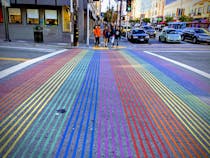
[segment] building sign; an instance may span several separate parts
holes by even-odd
[[[64,6],[62,8],[62,16],[63,28],[63,32],[70,32],[70,11],[68,7]]]

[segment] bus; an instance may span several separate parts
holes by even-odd
[[[210,26],[210,23],[208,22],[199,22],[195,21],[197,22],[169,22],[168,25],[169,28],[179,29],[183,29],[187,27],[194,27],[203,28],[208,30]]]

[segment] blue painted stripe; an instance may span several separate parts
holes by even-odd
[[[177,76],[172,72],[166,68],[161,66],[150,59],[149,59],[142,54],[129,50],[131,51],[127,51],[127,54],[131,56],[131,57],[135,59],[140,63],[147,63],[143,65],[146,69],[147,69],[165,85],[175,94],[181,98],[185,103],[202,118],[209,123],[210,123],[209,114],[209,110],[207,105],[195,96],[192,95],[194,91],[200,91],[195,94],[199,94],[205,96],[209,96],[208,94],[191,84],[190,83],[185,85],[183,85],[184,79]],[[190,98],[192,99],[187,99],[188,96],[192,97]],[[178,86],[179,82],[180,83],[183,83],[182,84]],[[173,86],[176,84],[177,86]],[[149,62],[149,66],[148,64]],[[173,85],[172,83],[173,81]]]
[[[42,158],[43,150],[47,148],[47,146],[49,143],[50,139],[52,139],[52,135],[54,135],[54,132],[50,132],[49,135],[48,132],[51,128],[53,123],[53,127],[58,127],[55,132],[56,132],[55,137],[53,137],[54,141],[54,142],[50,144],[50,146],[49,155],[46,157],[51,157],[52,149],[53,151],[58,138],[58,136],[62,130],[64,122],[65,122],[67,115],[65,115],[65,117],[56,118],[55,111],[60,108],[64,108],[68,111],[70,111],[71,106],[76,98],[74,94],[78,92],[84,77],[84,72],[86,72],[86,67],[89,63],[91,57],[88,53],[78,64],[69,76],[60,89],[53,98],[51,102],[49,103],[41,114],[39,118],[35,121],[30,129],[26,134],[21,140],[19,144],[17,145],[17,149],[13,155],[15,157],[19,157],[16,155],[21,155],[21,157],[28,157],[27,155],[29,151],[32,147],[34,152],[30,153],[31,157],[37,157],[37,153],[36,152],[40,146],[40,145],[43,147],[38,156]],[[41,132],[41,136],[38,141],[34,145],[35,140],[40,133]],[[28,150],[26,150],[24,144],[29,140],[31,141],[29,142],[28,143]],[[45,144],[41,144],[43,139],[45,139]],[[73,81],[77,80],[76,84],[69,84],[75,82]],[[61,124],[57,124],[61,121],[59,120],[64,120]],[[37,132],[33,134],[33,136],[32,137],[33,130]],[[46,141],[45,137],[47,134],[48,138]],[[50,120],[49,122],[49,118],[51,118]],[[44,131],[41,129],[45,129]],[[42,122],[42,124],[39,123]]]
[[[98,96],[98,90],[99,80],[100,64],[100,57],[99,55],[101,54],[98,54],[97,59],[98,57],[97,62],[97,66],[96,75],[97,73],[96,78],[97,78],[96,81],[96,100],[94,106],[94,115],[92,127],[91,139],[90,144],[90,150],[89,157],[92,157],[93,146],[94,140],[94,133],[95,129],[96,115],[97,106]],[[81,157],[84,157],[84,155],[86,144],[86,139],[87,135],[88,125],[87,126],[86,131],[83,144],[82,152]]]
[[[86,107],[90,106],[89,107],[88,116],[86,123],[85,136],[84,141],[86,141],[86,139],[88,131],[88,126],[90,119],[91,111],[93,102],[95,101],[96,103],[96,98],[94,98],[95,85],[96,86],[98,86],[94,83],[96,83],[96,78],[97,74],[96,71],[98,67],[97,55],[98,53],[92,58],[96,61],[93,61],[92,70],[91,77],[92,79],[93,77],[92,75],[95,74],[94,77],[94,78],[93,83],[91,78],[91,82],[90,84],[91,84],[88,92],[90,92],[91,89],[91,96],[90,98],[88,93],[88,95],[84,106],[85,106],[85,110],[84,108],[82,115],[82,119],[80,123],[80,127],[77,135],[76,141],[73,152],[72,158],[75,158],[77,153],[76,154],[79,141],[81,135],[81,131],[83,126],[84,119],[84,115],[86,111]],[[71,143],[72,142],[69,142],[69,146]],[[83,143],[83,147],[85,146]],[[66,149],[69,150],[69,148]],[[83,155],[84,154],[80,155],[83,156]],[[89,100],[90,102],[88,102]],[[87,104],[89,103],[89,105]],[[68,156],[67,154],[66,156]]]
[[[82,94],[84,90],[86,90],[87,85],[88,87],[88,83],[90,79],[90,74],[92,67],[91,68],[92,64],[90,64],[94,61],[93,60],[92,58],[89,65],[88,64],[88,69],[85,75],[84,80],[81,86],[81,88],[79,92],[74,105],[73,104],[73,109],[67,124],[66,127],[66,128],[63,135],[57,151],[55,157],[58,158],[60,157],[61,150],[62,148],[67,135],[67,133],[68,133],[71,122],[74,115],[74,113],[79,102],[81,96],[83,96]],[[74,133],[74,130],[72,130],[71,135]],[[80,112],[81,107],[81,103],[79,109]],[[84,100],[83,98],[82,101]],[[74,126],[75,128],[75,123]]]

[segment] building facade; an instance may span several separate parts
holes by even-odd
[[[162,21],[163,20],[164,12],[165,0],[152,0],[151,4],[152,2],[152,5],[150,11],[151,22],[154,23],[158,23]]]
[[[44,42],[63,42],[67,43],[70,42],[70,20],[71,22],[70,13],[70,0],[10,0],[10,6],[6,8],[8,16],[8,21],[9,35],[11,40],[34,40],[34,30],[33,30],[35,26],[39,26],[43,27],[43,34]],[[86,26],[87,12],[87,1],[81,0],[76,0],[75,6],[73,6],[76,11],[77,9],[77,18],[79,37],[79,42],[85,42],[86,38],[85,31]],[[95,5],[95,2],[92,2],[90,13],[90,22],[97,20],[97,15],[100,12],[96,12],[96,7],[100,6],[99,4]],[[4,39],[4,26],[3,21],[2,6],[0,6],[0,38]]]
[[[207,19],[207,21],[210,21],[210,0],[177,0],[175,1],[174,1],[165,5],[164,12],[164,17],[169,16],[173,17],[175,21],[178,21],[179,17],[183,15],[189,16],[193,18],[195,20],[200,20]]]

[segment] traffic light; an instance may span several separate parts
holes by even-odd
[[[126,6],[126,10],[127,12],[131,12],[131,0],[127,0]]]

